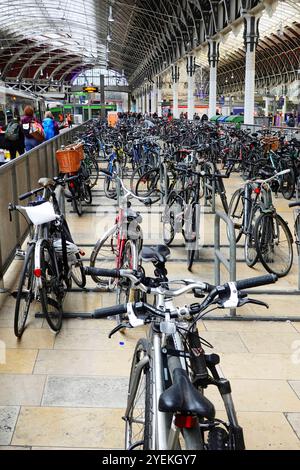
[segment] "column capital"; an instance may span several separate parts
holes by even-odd
[[[196,60],[194,56],[194,55],[190,54],[192,55],[187,56],[186,61],[186,69],[188,76],[192,77],[194,75],[196,67],[195,60]]]
[[[172,72],[171,74],[173,83],[178,83],[180,76],[179,67],[175,64],[173,65],[172,66]]]
[[[208,38],[208,61],[210,66],[213,67],[217,67],[219,60],[219,53],[220,39],[218,38]]]
[[[258,43],[259,35],[259,22],[261,15],[261,13],[260,13],[253,15],[246,12],[241,16],[243,16],[244,24],[244,43],[246,51],[252,52],[255,50]]]

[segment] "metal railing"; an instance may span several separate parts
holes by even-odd
[[[42,177],[51,177],[56,176],[58,172],[55,153],[62,145],[66,145],[73,140],[75,134],[83,131],[90,122],[90,120],[81,125],[75,127],[40,145],[30,151],[8,163],[0,167],[0,219],[1,223],[0,228],[0,291],[4,289],[4,275],[14,258],[16,249],[22,245],[28,233],[28,225],[25,219],[19,213],[14,213],[12,223],[9,219],[8,206],[10,202],[17,204],[19,195],[37,187],[38,180]]]
[[[236,282],[236,244],[235,231],[233,223],[231,219],[223,212],[217,211],[215,215],[214,235],[215,253],[215,266],[214,270],[215,274],[215,285],[221,285],[221,264],[224,265],[229,274],[229,282]],[[220,226],[221,218],[226,224],[227,233],[229,244],[229,259],[221,252],[220,233]],[[236,309],[232,308],[230,311],[230,316],[236,316]]]
[[[279,132],[279,131],[284,134],[285,134],[288,139],[295,138],[300,139],[300,128],[298,127],[287,127],[279,126],[281,127],[275,126],[269,126],[271,127],[266,126],[262,126],[259,124],[250,125],[242,124],[240,129],[251,129],[253,133],[254,132],[259,131],[257,130],[267,129],[271,131],[272,132]]]

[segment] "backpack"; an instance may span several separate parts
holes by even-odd
[[[19,139],[19,135],[20,127],[18,122],[14,121],[12,121],[7,127],[5,134],[5,138],[9,141],[15,142]]]
[[[45,118],[43,122],[43,128],[45,133],[45,137],[47,141],[55,136],[55,125],[53,119],[49,118]]]
[[[30,124],[29,137],[34,139],[39,142],[43,142],[45,139],[45,135],[44,130],[41,124],[36,121],[34,121]]]

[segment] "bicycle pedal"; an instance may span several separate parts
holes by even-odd
[[[24,260],[26,255],[26,252],[23,250],[16,250],[15,257],[16,260]]]

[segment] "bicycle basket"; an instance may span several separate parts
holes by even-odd
[[[262,142],[264,146],[264,150],[267,151],[274,150],[272,151],[277,151],[279,147],[279,140],[277,137],[273,136],[267,136],[262,139]]]
[[[45,202],[45,203],[35,206],[28,206],[26,209],[26,213],[31,222],[35,225],[41,225],[46,223],[50,223],[60,217],[55,213],[53,205],[49,202]]]
[[[80,163],[84,157],[83,144],[68,146],[64,149],[61,149],[56,152],[56,157],[58,164],[60,173],[73,173],[78,171],[80,167]]]

